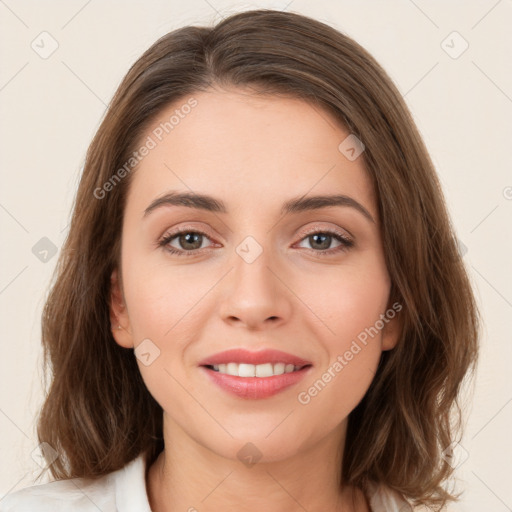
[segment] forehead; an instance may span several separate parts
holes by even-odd
[[[243,206],[272,207],[273,200],[278,208],[286,198],[309,194],[341,193],[356,196],[376,218],[376,209],[370,180],[364,167],[363,157],[350,161],[338,147],[350,134],[328,111],[299,99],[279,96],[257,96],[246,90],[212,90],[196,93],[178,100],[161,111],[140,139],[140,146],[146,142],[152,147],[136,167],[130,188],[128,203],[147,202],[169,189],[212,194],[216,197],[222,197],[225,203],[234,210]]]

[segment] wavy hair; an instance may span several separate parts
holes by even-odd
[[[248,87],[256,93],[299,98],[331,113],[349,132],[354,134],[366,145],[362,157],[376,193],[385,257],[391,280],[390,303],[401,303],[402,329],[397,347],[382,353],[378,371],[365,396],[349,416],[342,471],[343,481],[365,490],[370,481],[385,484],[416,503],[440,509],[448,500],[457,499],[444,486],[453,471],[444,452],[462,430],[460,399],[463,381],[473,374],[477,360],[480,318],[471,285],[463,262],[435,169],[403,98],[384,70],[364,48],[331,26],[299,14],[265,9],[234,14],[212,27],[186,26],[162,36],[133,64],[119,86],[88,149],[75,200],[69,232],[62,248],[42,314],[44,365],[50,380],[37,423],[38,440],[49,444],[60,456],[56,459],[45,453],[53,478],[97,477],[119,469],[146,450],[150,465],[163,449],[163,411],[143,383],[133,351],[117,345],[110,330],[109,302],[112,271],[120,266],[120,241],[125,202],[133,173],[129,173],[106,193],[99,193],[133,154],[151,121],[168,105],[215,86]]]

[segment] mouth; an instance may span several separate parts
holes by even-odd
[[[208,384],[212,382],[229,395],[245,399],[262,399],[271,397],[298,383],[313,367],[311,362],[295,355],[274,349],[266,349],[255,352],[242,348],[235,348],[218,353],[206,358],[199,363],[199,367],[209,380]]]
[[[312,364],[298,366],[282,363],[264,363],[256,365],[245,363],[238,363],[233,362],[211,365],[200,365],[200,370],[205,374],[209,384],[213,383],[229,397],[234,397],[245,400],[260,400],[272,397],[298,384],[313,368]]]

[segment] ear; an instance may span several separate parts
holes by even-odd
[[[134,347],[129,318],[124,299],[124,295],[122,290],[122,286],[117,268],[111,274],[110,302],[109,306],[110,312],[110,318],[112,334],[116,342],[121,346],[125,348],[132,348]]]
[[[392,307],[387,310],[385,314],[388,319],[382,330],[382,334],[381,343],[383,351],[394,349],[398,342],[401,336],[403,328],[403,319],[400,313],[402,306],[396,302]],[[392,311],[395,315],[391,318],[390,318]],[[395,304],[398,307],[395,309]]]

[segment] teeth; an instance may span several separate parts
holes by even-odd
[[[285,366],[287,366],[283,363],[277,363],[273,365],[274,375],[279,375],[284,373],[285,371]]]
[[[232,362],[225,364],[213,365],[213,370],[225,374],[243,377],[269,377],[285,373],[289,373],[301,369],[292,364],[278,363],[273,364],[271,363],[266,363],[257,365],[242,363],[236,363]]]

